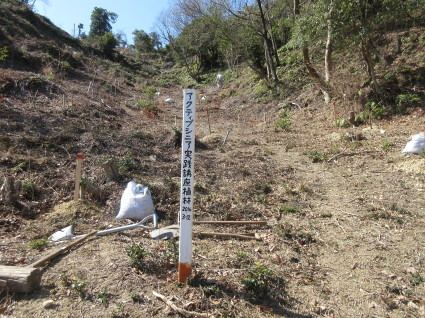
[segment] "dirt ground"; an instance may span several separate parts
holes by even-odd
[[[154,291],[165,296],[181,309],[217,317],[423,317],[425,313],[425,208],[423,203],[425,187],[425,159],[417,155],[405,155],[400,153],[412,134],[419,133],[424,125],[422,109],[413,109],[409,114],[353,128],[332,127],[332,110],[325,106],[296,108],[290,111],[292,125],[288,131],[277,131],[271,118],[277,118],[277,105],[259,102],[247,96],[227,94],[231,88],[204,87],[198,90],[196,135],[201,142],[195,156],[195,220],[267,220],[267,226],[228,226],[194,225],[194,232],[258,233],[262,240],[246,240],[198,237],[195,233],[193,241],[193,274],[188,285],[177,284],[176,241],[159,241],[150,239],[148,231],[137,229],[93,238],[54,260],[43,271],[41,288],[26,295],[1,294],[0,317],[178,317],[178,313],[153,295]],[[181,120],[181,90],[176,89],[168,92],[175,102],[169,105],[159,101],[160,109],[158,116],[150,118],[143,113],[124,105],[124,96],[118,105],[105,101],[110,106],[91,104],[87,114],[79,114],[79,118],[91,118],[99,128],[95,139],[89,123],[85,123],[78,142],[85,146],[73,147],[65,141],[59,144],[66,150],[47,148],[43,156],[43,146],[31,147],[37,136],[28,134],[26,150],[18,145],[14,149],[3,147],[2,164],[12,168],[30,154],[35,156],[33,172],[26,170],[20,174],[38,175],[37,164],[43,169],[50,159],[55,166],[51,184],[44,184],[42,191],[51,192],[46,200],[54,202],[54,207],[35,199],[23,213],[3,209],[0,264],[20,267],[32,263],[63,245],[50,243],[40,249],[31,248],[28,243],[47,236],[72,223],[76,234],[132,223],[114,219],[125,183],[132,180],[149,185],[161,220],[160,227],[176,223],[179,204],[180,149],[174,147],[171,126]],[[128,172],[120,183],[103,182],[100,193],[92,191],[85,200],[72,201],[73,178],[75,173],[74,150],[85,150],[84,173],[95,185],[101,178],[100,158],[114,147],[114,156],[126,156],[126,149],[138,151],[135,172]],[[49,123],[50,133],[63,141],[79,130],[71,123]],[[149,253],[139,268],[131,267],[127,250],[138,243]],[[19,117],[18,106],[2,103],[3,114]],[[55,113],[81,111],[84,105],[72,105],[66,110],[61,109],[59,95]],[[258,284],[248,291],[242,283],[250,277]],[[258,277],[259,263],[272,271]],[[222,143],[230,125],[232,129],[224,147]],[[44,113],[52,112],[46,98]],[[26,211],[36,211],[34,215],[21,217]],[[210,119],[211,135],[208,126],[207,107]],[[207,97],[206,101],[199,100],[202,93]],[[18,125],[16,118],[8,123]],[[50,152],[58,158],[48,158]],[[38,120],[48,120],[41,115]]]

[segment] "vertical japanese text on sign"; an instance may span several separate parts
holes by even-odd
[[[180,282],[184,283],[191,272],[192,244],[193,200],[194,170],[195,138],[195,90],[188,89],[183,91],[184,95],[183,104],[183,117],[182,140],[181,182],[180,213],[179,212],[180,232],[179,270],[178,278]]]

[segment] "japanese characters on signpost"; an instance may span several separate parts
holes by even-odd
[[[182,91],[184,95],[183,102],[183,116],[182,139],[181,184],[180,209],[179,215],[180,231],[179,251],[178,282],[185,283],[192,270],[191,262],[192,256],[192,233],[193,211],[193,196],[194,174],[195,135],[195,104],[196,94],[194,89],[186,89]]]

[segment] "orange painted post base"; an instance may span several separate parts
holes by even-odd
[[[192,267],[191,264],[187,263],[179,263],[178,268],[178,279],[179,283],[186,283],[187,278],[188,278],[192,271]]]

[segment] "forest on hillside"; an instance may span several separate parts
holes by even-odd
[[[203,82],[213,70],[235,70],[238,65],[246,64],[256,73],[257,79],[264,82],[264,90],[270,90],[275,97],[282,98],[294,89],[300,89],[300,84],[313,83],[322,92],[325,103],[349,97],[358,101],[361,110],[367,111],[376,118],[398,112],[406,107],[415,106],[421,97],[412,90],[399,88],[395,90],[389,74],[384,72],[401,53],[402,37],[395,35],[392,53],[382,50],[383,43],[388,42],[386,34],[424,25],[425,4],[424,0],[357,0],[320,0],[312,1],[286,0],[258,0],[254,1],[224,0],[211,1],[201,0],[175,0],[170,3],[170,7],[159,16],[156,23],[156,31],[149,34],[143,30],[135,29],[132,34],[134,43],[128,47],[138,54],[157,53],[169,56],[186,70],[187,74],[197,83]],[[77,37],[83,44],[97,49],[107,57],[117,60],[117,47],[127,46],[126,34],[112,32],[112,24],[120,17],[115,13],[96,6],[91,15],[91,23],[88,35],[83,31],[84,26],[79,24]],[[350,59],[360,59],[364,65],[363,74],[356,74],[351,78],[339,78],[336,71],[350,63]],[[348,86],[355,76],[365,79],[349,92],[340,90],[346,81]],[[32,7],[36,1],[7,0]],[[370,87],[366,96],[355,96],[361,88]],[[415,65],[421,74],[425,65]],[[384,69],[379,75],[379,66]]]

